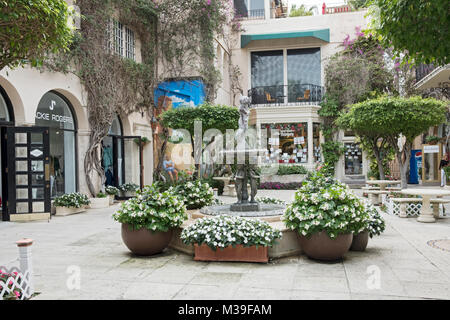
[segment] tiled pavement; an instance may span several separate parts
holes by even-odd
[[[144,258],[132,256],[122,242],[120,234],[120,225],[114,222],[110,216],[117,206],[106,210],[90,210],[86,213],[67,217],[55,217],[49,222],[15,223],[0,223],[0,265],[16,265],[18,250],[13,242],[26,236],[35,239],[33,247],[33,257],[36,291],[41,293],[33,299],[342,299],[450,299],[450,253],[428,246],[427,240],[450,239],[450,218],[444,218],[433,224],[418,223],[414,218],[403,219],[384,215],[387,221],[387,230],[383,235],[370,240],[367,250],[363,253],[349,252],[343,261],[335,263],[322,263],[313,261],[302,255],[272,261],[268,264],[194,262],[191,256],[171,250],[157,256]],[[67,284],[73,284],[70,266],[79,267],[81,278],[79,290],[69,290]],[[270,195],[287,200],[292,199],[293,191],[261,191],[260,195]],[[380,286],[376,287],[375,275],[372,270],[379,271]]]

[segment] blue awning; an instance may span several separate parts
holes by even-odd
[[[313,37],[321,40],[326,42],[330,42],[330,29],[321,29],[319,30],[315,30],[294,32],[274,33],[265,34],[245,35],[241,35],[241,48],[245,48],[251,41],[260,40],[284,39],[291,38]]]

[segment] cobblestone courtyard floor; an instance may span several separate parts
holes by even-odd
[[[275,260],[267,264],[194,262],[191,256],[171,250],[157,256],[144,258],[131,255],[121,240],[119,224],[113,221],[111,215],[118,205],[108,209],[90,210],[85,213],[66,217],[53,217],[50,222],[14,223],[0,222],[0,265],[17,265],[18,252],[15,241],[25,237],[34,239],[33,258],[36,291],[41,293],[33,299],[266,299],[450,299],[450,252],[433,247],[426,243],[431,240],[450,239],[450,217],[441,219],[436,223],[426,224],[417,222],[414,218],[402,219],[384,214],[388,227],[383,235],[370,240],[366,253],[349,252],[343,261],[335,263],[320,263],[309,259],[304,255]],[[67,284],[71,278],[72,265],[81,271],[80,290],[69,290]],[[294,191],[263,191],[258,196],[272,196],[287,200],[292,198]],[[372,267],[380,271],[380,288],[372,288],[371,274],[367,273]],[[234,199],[221,198],[229,202]]]

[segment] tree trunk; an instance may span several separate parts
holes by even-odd
[[[402,189],[406,189],[408,187],[407,174],[409,167],[410,156],[410,152],[411,148],[410,143],[406,142],[402,152],[400,152],[397,150],[396,154],[397,160],[399,163],[401,179],[401,185]]]
[[[378,140],[377,138],[374,144],[372,149],[377,162],[378,169],[380,178],[380,180],[384,180],[386,179],[383,164],[383,159],[381,158],[381,154],[380,150],[377,145],[377,140]]]

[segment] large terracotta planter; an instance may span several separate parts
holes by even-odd
[[[363,232],[362,232],[353,236],[353,239],[352,244],[350,250],[355,251],[364,251],[366,248],[368,244],[369,238],[369,232],[367,231]]]
[[[162,252],[169,244],[171,240],[172,236],[172,230],[165,232],[156,232],[143,228],[136,230],[132,229],[128,224],[122,224],[121,232],[123,241],[130,251],[137,255],[147,256],[148,255],[153,255]]]
[[[342,234],[333,239],[330,238],[327,233],[322,231],[323,232],[316,233],[308,237],[300,235],[300,244],[303,251],[307,256],[313,259],[329,261],[337,260],[342,258],[344,254],[348,252],[352,244],[353,234]]]
[[[223,261],[246,262],[257,262],[268,263],[268,247],[257,246],[246,247],[240,245],[236,245],[236,247],[229,246],[223,249],[219,248],[215,251],[213,250],[205,244],[199,245],[195,243],[195,253],[194,260],[199,261]]]

